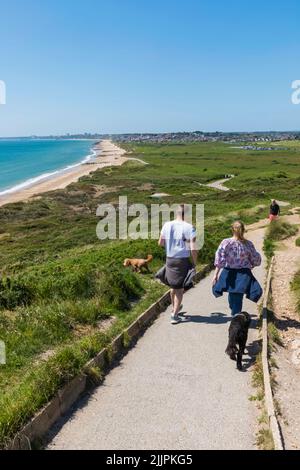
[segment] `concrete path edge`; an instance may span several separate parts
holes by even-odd
[[[275,409],[272,390],[270,379],[270,374],[268,356],[268,303],[271,290],[272,275],[273,269],[273,263],[274,259],[272,258],[269,268],[268,273],[265,293],[263,302],[262,323],[262,361],[263,371],[264,387],[265,401],[269,422],[270,428],[274,442],[275,450],[284,450],[284,444],[280,428]]]

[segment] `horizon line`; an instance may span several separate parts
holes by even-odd
[[[217,130],[213,131],[191,130],[181,130],[177,131],[161,131],[153,132],[155,131],[132,132],[105,132],[101,133],[97,132],[79,132],[60,134],[53,134],[35,135],[35,134],[19,136],[18,135],[12,136],[0,136],[0,139],[42,139],[51,137],[52,138],[57,138],[79,136],[109,136],[132,135],[154,135],[177,134],[191,134],[195,133],[208,134],[225,134],[223,135],[232,134],[259,134],[300,133],[300,130],[267,130],[245,131],[225,131]]]

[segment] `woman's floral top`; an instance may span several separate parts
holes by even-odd
[[[233,238],[227,238],[222,241],[216,253],[215,258],[215,266],[219,268],[223,268],[225,267],[234,269],[247,268],[253,269],[252,268],[261,264],[261,256],[256,250],[252,242],[248,240],[242,242]]]

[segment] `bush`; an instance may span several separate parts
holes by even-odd
[[[0,308],[9,309],[13,309],[20,305],[26,305],[30,303],[33,297],[33,291],[21,281],[7,277],[0,279]]]
[[[263,249],[265,254],[268,259],[272,258],[274,255],[275,245],[274,241],[268,238],[265,238],[264,241]]]
[[[298,232],[298,230],[297,226],[290,224],[290,223],[278,220],[273,220],[270,224],[267,230],[267,238],[268,238],[274,241],[277,241],[285,239],[294,235]]]
[[[275,175],[277,178],[288,178],[288,175],[285,173],[287,172],[281,171],[279,172]]]
[[[60,302],[66,300],[75,301],[92,298],[96,296],[101,298],[103,304],[111,305],[119,310],[127,309],[132,299],[140,295],[142,291],[138,276],[122,266],[124,256],[124,248],[121,244],[117,247],[103,247],[99,250],[89,250],[64,260],[52,261],[27,270],[22,273],[0,281],[0,308],[13,309],[19,306],[29,305],[33,303],[43,303],[56,301]],[[126,255],[135,253],[140,256],[145,256],[138,247],[129,246]],[[162,256],[164,251],[156,247],[156,251],[160,250],[157,257]],[[149,249],[150,253],[155,251]]]
[[[295,245],[298,247],[300,247],[300,237],[298,237],[295,242]]]
[[[104,300],[107,305],[117,309],[126,310],[129,308],[132,301],[140,296],[143,290],[137,276],[130,270],[114,267],[116,268],[106,269],[98,273],[98,278],[96,284],[97,295]]]

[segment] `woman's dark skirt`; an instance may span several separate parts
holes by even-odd
[[[258,302],[262,295],[263,291],[259,283],[253,275],[251,270],[246,268],[238,269],[224,268],[217,282],[213,287],[213,294],[217,297],[222,296],[224,292],[245,294],[247,298],[254,302]]]
[[[189,272],[193,267],[191,263],[189,258],[170,258],[168,257],[166,261],[166,273],[165,275],[167,283],[171,288],[178,289],[184,288],[186,278]]]

